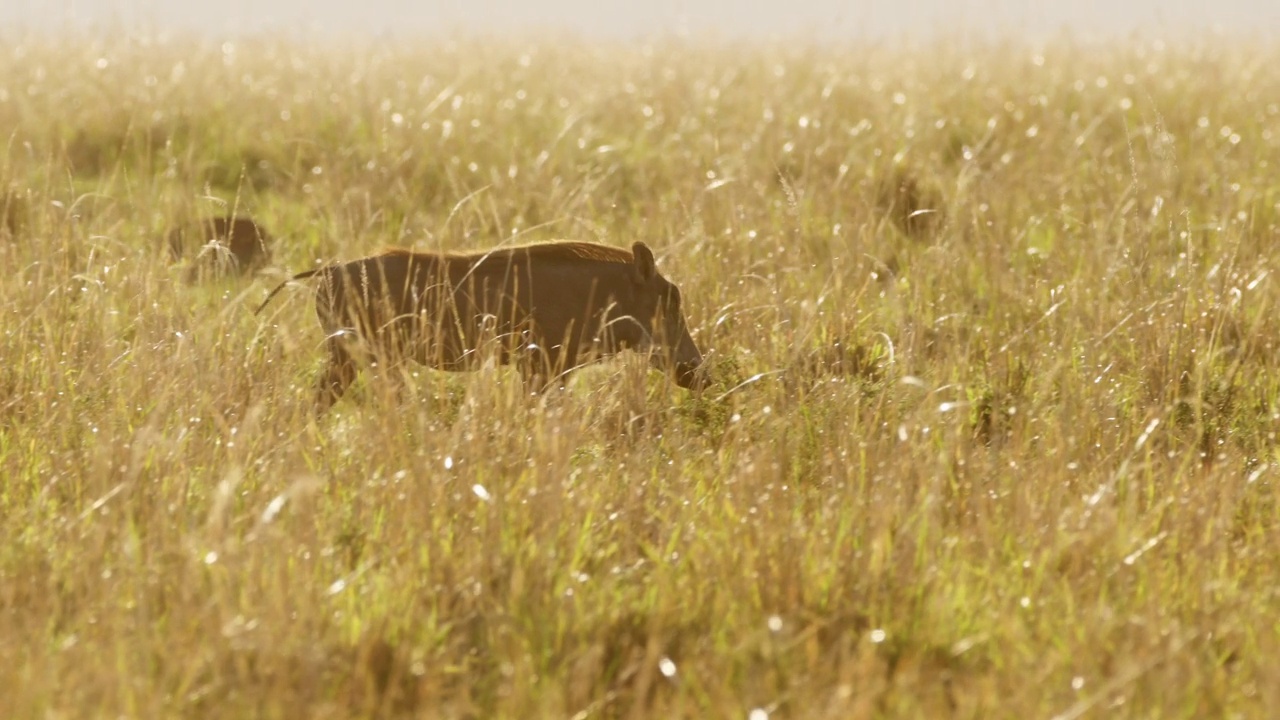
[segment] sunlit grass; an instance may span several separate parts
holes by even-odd
[[[0,127],[10,129],[0,167],[0,509],[0,704],[11,717],[942,717],[1272,717],[1280,708],[1280,580],[1275,431],[1280,420],[1274,267],[1280,209],[1280,56],[1247,43],[868,46],[744,45],[672,41],[616,46],[549,38],[323,46],[296,40],[70,36],[7,41],[0,53]],[[309,407],[323,342],[308,287],[291,288],[259,319],[250,311],[284,275],[392,245],[457,249],[562,237],[655,247],[663,273],[681,286],[691,327],[718,380],[703,396],[688,395],[629,357],[583,371],[566,391],[528,400],[506,368],[452,376],[421,369],[405,388],[366,379],[318,424]],[[234,211],[251,215],[275,236],[272,266],[255,277],[187,283],[186,261],[172,266],[164,234],[179,223]]]

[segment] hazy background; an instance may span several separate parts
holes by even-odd
[[[522,2],[509,0],[0,0],[0,27],[5,33],[113,24],[124,27],[205,30],[215,34],[285,30],[300,33],[417,35],[463,30],[505,32],[539,30],[568,31],[595,37],[624,38],[666,33],[712,34],[722,37],[764,37],[799,33],[829,39],[931,34],[937,30],[1043,36],[1066,30],[1083,37],[1122,36],[1138,31],[1148,35],[1183,35],[1220,31],[1275,38],[1280,24],[1280,0],[910,0],[782,0],[775,2],[718,0],[551,0]]]

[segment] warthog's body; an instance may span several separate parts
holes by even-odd
[[[258,224],[247,216],[205,218],[171,230],[167,237],[171,255],[176,260],[189,253],[197,254],[192,268],[193,276],[207,269],[220,274],[226,271],[248,273],[264,265],[269,257],[269,245],[272,241],[271,236]],[[216,242],[218,246],[211,246],[210,242]]]
[[[631,251],[585,242],[553,242],[462,254],[422,253],[396,250],[295,275],[292,280],[318,275],[321,279],[316,298],[317,315],[327,336],[330,362],[319,383],[317,403],[322,411],[338,399],[357,376],[356,347],[387,364],[406,357],[439,370],[476,370],[486,357],[517,365],[529,389],[537,391],[584,363],[627,349],[650,351],[653,366],[672,371],[679,386],[698,389],[703,381],[697,370],[703,359],[686,327],[678,288],[658,273],[651,250],[644,243],[636,242]],[[284,282],[270,293],[258,309],[259,313],[283,286]]]

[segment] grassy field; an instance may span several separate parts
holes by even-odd
[[[552,37],[323,45],[298,38],[8,37],[0,52],[0,533],[0,703],[6,717],[875,718],[1274,717],[1280,713],[1280,372],[1280,281],[1280,49],[1223,38],[1184,43],[773,45],[677,41],[605,46]],[[290,287],[261,318],[251,310],[284,275],[394,245],[459,249],[555,238],[649,243],[684,294],[689,323],[717,381],[705,394],[685,393],[631,355],[583,371],[565,391],[528,399],[508,368],[453,375],[421,369],[405,389],[368,379],[317,423],[309,405],[323,347],[307,286]],[[253,277],[187,281],[198,248],[175,264],[160,239],[170,227],[231,208],[252,215],[278,237],[271,265]]]

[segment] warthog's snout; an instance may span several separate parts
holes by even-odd
[[[687,330],[682,327],[680,340],[662,364],[672,372],[677,385],[682,388],[694,391],[702,391],[709,383],[703,364],[703,357],[696,344]],[[683,326],[683,317],[679,320]]]
[[[678,386],[695,392],[704,390],[709,383],[703,368],[701,359],[693,362],[677,364],[675,368],[675,379]]]

